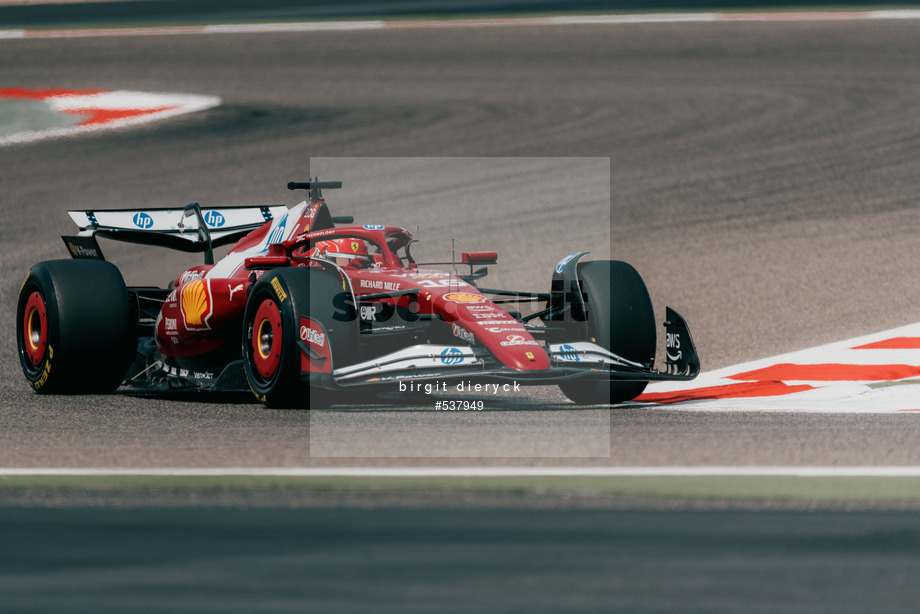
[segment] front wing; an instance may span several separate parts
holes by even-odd
[[[384,388],[396,381],[409,381],[416,382],[473,380],[479,382],[517,382],[522,385],[549,385],[577,381],[593,382],[604,381],[645,381],[692,380],[700,371],[700,361],[685,321],[677,312],[667,307],[666,335],[667,343],[665,370],[656,370],[651,363],[639,363],[625,359],[590,341],[574,341],[566,343],[549,343],[545,348],[551,360],[551,369],[535,371],[517,370],[503,366],[485,349],[477,347],[427,344],[411,346],[371,360],[336,369],[331,376],[335,386],[343,388],[359,387]],[[303,378],[308,379],[310,374],[304,373]]]

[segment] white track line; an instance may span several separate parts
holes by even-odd
[[[237,24],[193,26],[69,29],[0,29],[0,39],[105,37],[110,36],[228,34],[300,32],[436,28],[453,27],[499,27],[533,25],[551,26],[558,25],[620,25],[662,23],[696,23],[762,21],[773,22],[814,21],[891,20],[920,19],[920,10],[902,9],[898,10],[854,11],[797,11],[775,12],[633,14],[541,17],[421,20],[374,20],[295,22],[258,24]]]
[[[214,477],[426,477],[690,477],[749,476],[760,477],[779,476],[802,477],[920,477],[920,466],[689,466],[685,467],[391,467],[381,468],[347,467],[318,468],[306,467],[244,468],[45,468],[0,468],[0,479],[19,476],[115,477],[119,476]]]

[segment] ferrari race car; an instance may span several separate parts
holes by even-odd
[[[289,189],[306,189],[310,197],[290,209],[283,205],[204,208],[195,203],[177,209],[69,210],[81,232],[62,237],[73,259],[41,262],[31,268],[20,290],[16,324],[20,361],[26,378],[37,393],[109,393],[123,385],[139,391],[250,391],[268,407],[324,407],[341,400],[345,390],[364,390],[368,395],[434,383],[490,383],[525,385],[556,385],[576,404],[614,404],[636,398],[650,381],[693,379],[701,365],[683,317],[666,308],[666,363],[663,370],[655,368],[656,330],[652,305],[644,282],[633,267],[620,261],[583,261],[586,252],[573,252],[560,260],[552,273],[549,293],[485,288],[479,282],[497,260],[496,252],[465,252],[448,262],[418,263],[412,256],[413,235],[402,226],[356,225],[350,216],[331,216],[321,190],[341,187],[341,182],[290,182]],[[119,269],[103,258],[99,237],[204,254],[204,264],[185,269],[166,288],[126,286]],[[213,249],[233,244],[225,257],[215,263]]]

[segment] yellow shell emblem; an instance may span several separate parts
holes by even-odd
[[[480,295],[469,293],[453,293],[444,295],[445,299],[457,302],[474,303],[484,302],[486,299]]]
[[[186,324],[192,326],[201,326],[203,317],[209,309],[210,303],[208,294],[205,287],[205,281],[198,279],[187,284],[182,288],[181,297],[182,310],[185,317]]]

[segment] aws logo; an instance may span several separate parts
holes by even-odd
[[[213,301],[211,296],[209,280],[199,279],[182,286],[180,300],[181,311],[183,315],[186,329],[193,330],[209,329],[208,320],[213,310]]]

